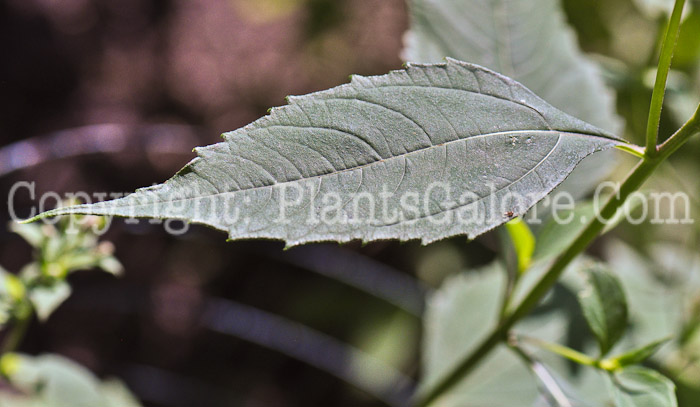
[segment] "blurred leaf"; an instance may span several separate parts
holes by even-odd
[[[536,238],[536,245],[533,257],[534,261],[546,260],[561,254],[576,238],[586,226],[589,221],[598,215],[596,210],[601,208],[606,199],[602,199],[598,209],[592,201],[585,201],[577,203],[573,210],[563,210],[558,212],[556,216],[551,216],[545,223],[539,231]],[[636,199],[632,200],[628,200],[617,214],[607,222],[602,234],[609,232],[621,223],[625,218],[625,211],[631,213],[641,205],[641,200]]]
[[[446,370],[446,361],[454,360],[454,355],[467,353],[484,338],[491,328],[495,326],[498,320],[502,294],[505,287],[506,273],[499,264],[495,263],[483,268],[449,277],[443,284],[442,288],[429,298],[427,312],[425,319],[425,333],[424,366],[427,375],[437,374]]]
[[[673,62],[675,67],[683,67],[692,69],[692,67],[696,66],[700,57],[700,9],[695,7],[682,24],[680,29],[677,47],[674,52],[674,60]]]
[[[474,348],[484,336],[498,321],[501,298],[506,281],[506,271],[500,264],[494,264],[447,278],[441,288],[430,297],[425,314],[425,331],[423,344],[424,374],[421,386],[429,387],[458,360]],[[436,401],[435,405],[443,407],[492,407],[539,406],[547,405],[538,390],[538,382],[531,369],[510,349],[503,346],[496,348],[470,375]],[[575,406],[597,406],[606,401],[605,395],[595,390],[603,386],[603,378],[591,368],[574,373],[561,357],[544,352],[534,354],[555,378]],[[564,340],[571,322],[560,303],[551,304],[558,297],[552,296],[530,316],[516,325],[515,331],[527,333],[530,337],[553,342]],[[527,278],[530,272],[522,277]]]
[[[615,407],[677,407],[677,402],[675,394],[675,386],[672,381],[662,375],[654,370],[638,366],[631,366],[614,374],[611,380],[611,392],[614,394]]]
[[[619,240],[614,240],[605,245],[605,255],[610,265],[624,286],[630,315],[630,336],[635,342],[631,346],[652,342],[660,337],[675,336],[682,331],[685,321],[693,319],[691,313],[695,303],[700,296],[700,257],[695,250],[672,244],[656,245],[646,250],[646,255],[664,256],[672,258],[679,264],[673,269],[659,266],[659,262],[651,258],[642,256],[635,250]],[[675,347],[675,342],[657,352],[662,361]]]
[[[83,367],[61,356],[48,354],[35,357],[24,355],[11,354],[3,356],[1,365],[13,365],[2,372],[8,376],[12,385],[23,391],[25,397],[10,397],[7,390],[0,390],[0,407],[15,407],[18,402],[26,403],[27,406],[58,407],[134,407],[140,406],[123,386],[116,386],[112,383],[104,385],[89,371]],[[11,400],[13,403],[4,404],[4,400]],[[8,357],[12,358],[11,363],[6,361]]]
[[[123,265],[113,256],[108,256],[99,260],[97,266],[99,268],[106,272],[107,272],[116,276],[120,276],[124,271]]]
[[[104,219],[99,217],[81,216],[70,219],[63,219],[54,225],[48,224],[19,224],[13,221],[10,226],[12,230],[21,236],[37,249],[35,253],[36,260],[21,273],[23,278],[28,281],[32,281],[48,277],[49,281],[54,279],[61,280],[73,271],[97,268],[118,276],[124,269],[116,258],[112,256],[115,247],[109,242],[98,242],[98,238],[92,227],[103,227]],[[45,286],[47,281],[40,282]]]
[[[670,15],[674,6],[675,0],[634,0],[635,5],[645,14],[650,18],[656,19],[666,15]],[[687,1],[683,11],[685,16],[689,10],[691,1]]]
[[[396,311],[388,315],[378,318],[374,321],[366,321],[364,326],[358,329],[353,342],[357,344],[358,348],[380,361],[399,370],[407,368],[414,359],[417,342],[413,339],[418,337],[418,321],[413,317],[401,311]],[[360,358],[349,358],[349,368],[358,376],[364,377],[368,381],[380,383],[388,389],[392,384],[393,377],[386,375],[386,371],[369,369],[366,363]]]
[[[405,69],[374,77],[353,76],[352,83],[309,95],[289,98],[289,105],[271,110],[271,114],[241,129],[226,134],[224,142],[198,149],[199,155],[165,184],[143,189],[119,200],[52,210],[37,218],[71,213],[181,219],[227,231],[230,239],[267,238],[284,240],[289,247],[307,242],[394,239],[420,239],[424,244],[459,234],[472,238],[523,213],[559,185],[584,157],[620,143],[617,139],[550,106],[521,85],[505,77],[480,67],[451,59],[440,65],[409,65]],[[429,198],[411,210],[404,201],[408,193]],[[515,194],[519,198],[500,203],[511,208],[493,208],[483,204],[485,198],[497,202]],[[440,197],[448,188],[434,189],[436,179],[450,188],[455,198]]]
[[[619,119],[615,114],[613,94],[604,85],[598,68],[580,52],[574,33],[566,23],[558,0],[539,0],[527,2],[508,0],[487,3],[459,0],[411,0],[411,28],[405,38],[404,58],[409,61],[429,63],[439,61],[446,56],[460,59],[483,65],[513,78],[522,83],[549,102],[568,113],[608,130],[617,131],[620,126]]]
[[[26,290],[22,282],[14,275],[8,272],[1,267],[0,268],[0,298],[4,298],[11,301],[18,301],[24,298]]]
[[[32,246],[36,248],[40,247],[46,239],[45,233],[42,232],[42,225],[38,224],[22,224],[15,222],[10,222],[9,227],[11,231],[20,235],[24,239]]]
[[[586,285],[579,295],[579,301],[585,318],[598,341],[601,355],[606,355],[622,336],[627,328],[628,320],[627,304],[624,292],[618,279],[602,265],[595,265],[583,271],[586,273]]]
[[[431,383],[450,369],[452,363],[472,350],[496,324],[498,320],[506,273],[500,265],[496,263],[483,268],[449,277],[443,284],[442,288],[429,298],[425,316],[425,331],[423,345],[423,367],[425,371],[422,385],[429,387]],[[510,351],[504,347],[499,347],[483,363],[484,368],[488,369],[488,373],[475,372],[457,388],[445,395],[437,404],[442,406],[475,405],[498,405],[502,402],[511,402],[510,394],[515,393],[517,397],[523,397],[523,392],[534,401],[536,394],[534,383],[528,371]],[[492,384],[508,384],[509,392],[492,393]]]
[[[520,218],[516,218],[506,223],[506,228],[513,243],[518,261],[518,272],[522,274],[527,270],[531,263],[534,250],[535,250],[535,237],[526,223]]]
[[[12,318],[16,305],[23,300],[26,292],[25,286],[19,278],[0,267],[0,328]]]
[[[613,363],[621,367],[625,367],[630,365],[642,363],[644,361],[654,354],[659,348],[668,342],[671,338],[663,338],[636,349],[610,359]]]
[[[140,407],[141,405],[138,400],[121,381],[114,379],[108,379],[100,384],[100,391],[108,404],[104,407]]]
[[[605,86],[600,69],[580,51],[574,31],[567,25],[559,0],[536,0],[532,1],[506,0],[485,2],[474,0],[410,0],[411,27],[405,35],[403,57],[407,61],[427,63],[439,62],[446,56],[482,65],[513,78],[556,107],[576,117],[615,133],[623,128],[621,120],[615,113],[615,93]],[[612,151],[585,159],[558,190],[571,193],[574,198],[580,198],[594,188],[600,180],[608,176],[615,164]]]
[[[72,291],[70,286],[66,281],[60,280],[49,286],[41,286],[35,287],[30,291],[29,298],[33,305],[37,315],[40,321],[46,321],[49,317],[64,301],[70,297]]]

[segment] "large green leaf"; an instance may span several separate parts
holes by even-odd
[[[289,105],[272,110],[270,114],[243,128],[223,135],[226,141],[196,150],[199,155],[170,180],[117,200],[50,211],[41,217],[72,213],[182,219],[227,231],[231,238],[272,238],[286,241],[288,245],[330,240],[422,239],[423,244],[458,234],[474,237],[526,211],[559,184],[586,155],[621,143],[618,139],[551,106],[517,82],[479,66],[451,60],[439,65],[408,65],[406,69],[375,77],[353,77],[352,83],[301,97],[289,97]]]
[[[411,26],[405,37],[404,60],[425,63],[439,62],[446,56],[479,64],[515,79],[554,106],[578,118],[615,133],[623,126],[615,111],[614,93],[606,87],[599,68],[580,51],[574,32],[566,23],[559,0],[410,0]],[[580,198],[594,188],[600,180],[606,178],[615,166],[610,152],[586,159],[560,189]]]

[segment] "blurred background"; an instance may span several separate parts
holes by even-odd
[[[225,242],[225,234],[194,225],[183,235],[167,234],[162,225],[145,222],[130,224],[116,220],[106,235],[127,272],[119,280],[107,274],[80,272],[69,277],[75,293],[43,324],[33,323],[20,350],[32,354],[51,352],[64,355],[103,377],[120,377],[146,406],[369,406],[385,404],[357,387],[373,390],[390,402],[404,401],[417,374],[424,293],[439,285],[445,276],[490,262],[499,250],[499,238],[491,233],[467,245],[462,237],[423,247],[416,243],[379,242],[367,245],[317,245],[284,251],[278,242]],[[349,74],[377,75],[401,67],[402,36],[408,27],[408,6],[400,0],[3,0],[0,4],[0,188],[5,197],[17,181],[35,181],[37,197],[44,192],[125,192],[164,181],[192,158],[191,148],[217,142],[222,132],[236,129],[266,114],[267,108],[284,104],[285,95],[303,94],[345,83]],[[584,51],[589,52],[605,67],[607,80],[618,90],[618,111],[627,121],[626,138],[639,142],[643,134],[658,40],[665,16],[649,2],[625,0],[566,0],[563,7]],[[689,16],[670,82],[671,92],[662,122],[662,138],[678,127],[697,103],[700,15]],[[625,226],[616,234],[638,247],[663,239],[684,244],[699,234],[697,225],[678,230],[644,225],[633,230]],[[0,229],[0,265],[15,272],[31,259],[31,247],[4,227]],[[696,139],[686,153],[674,158],[677,167],[698,174],[700,145]],[[662,185],[691,191],[697,212],[698,177],[668,176]],[[13,196],[13,209],[23,218],[37,202],[24,189]],[[10,221],[8,201],[3,198],[0,225]]]

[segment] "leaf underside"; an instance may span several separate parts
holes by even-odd
[[[441,62],[445,56],[478,64],[513,78],[557,108],[587,122],[609,131],[616,132],[622,128],[622,121],[616,114],[614,92],[605,85],[601,71],[597,65],[580,50],[574,30],[568,25],[559,0],[410,0],[411,29],[405,34],[403,56],[406,60],[423,63]],[[611,151],[586,159],[559,189],[580,198],[595,188],[600,180],[607,178],[615,166]]]
[[[424,244],[454,235],[467,235],[470,239],[523,213],[557,186],[584,157],[622,142],[607,133],[556,109],[513,80],[479,66],[448,59],[446,64],[408,65],[405,69],[374,77],[354,76],[349,84],[299,97],[289,97],[287,106],[272,109],[270,114],[238,130],[223,135],[225,141],[195,150],[198,155],[170,180],[116,200],[49,211],[36,218],[68,214],[85,214],[180,219],[229,232],[230,239],[265,238],[284,240],[289,247],[307,242],[394,239],[420,239]]]

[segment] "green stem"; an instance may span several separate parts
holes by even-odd
[[[682,127],[667,140],[658,147],[657,150],[659,155],[658,160],[662,161],[679,149],[691,137],[700,132],[700,105],[699,105],[692,118],[687,121]]]
[[[685,0],[676,0],[662,45],[659,60],[649,111],[646,133],[646,153],[649,157],[653,157],[657,151],[656,149],[660,119],[667,79],[671,64],[672,59],[680,28],[680,21],[685,2]]]
[[[417,406],[427,406],[471,372],[476,365],[489,354],[494,347],[506,339],[510,329],[533,309],[557,281],[570,262],[587,247],[598,235],[630,195],[638,189],[664,160],[681,146],[691,137],[700,131],[700,105],[692,118],[663,144],[658,149],[654,157],[647,156],[639,162],[619,188],[617,192],[608,201],[597,216],[593,218],[572,244],[554,261],[547,271],[517,307],[504,318],[500,323],[473,352],[463,359],[458,364],[453,370],[439,380],[436,385],[418,394]]]
[[[0,355],[3,355],[7,353],[14,352],[18,347],[25,335],[31,320],[32,312],[24,312],[17,316],[12,327],[10,329],[0,351]]]
[[[535,338],[523,336],[518,337],[522,342],[526,342],[575,362],[581,365],[592,366],[597,366],[597,361],[587,355],[570,348],[566,346],[555,343],[549,342]]]

